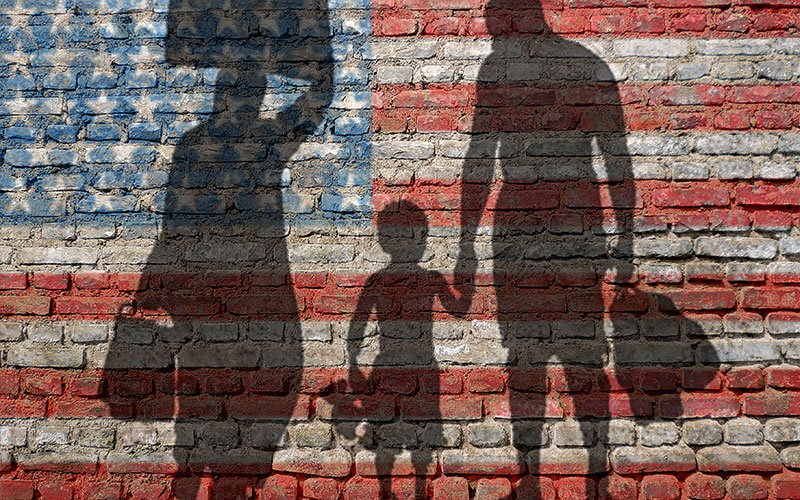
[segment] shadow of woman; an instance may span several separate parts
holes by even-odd
[[[462,169],[461,232],[456,274],[473,275],[478,271],[479,226],[492,226],[490,248],[497,318],[508,357],[509,399],[490,411],[490,417],[511,422],[512,446],[501,460],[505,465],[495,470],[524,479],[514,483],[512,498],[547,498],[549,475],[586,475],[584,495],[593,496],[599,479],[599,498],[606,498],[612,488],[610,450],[619,455],[630,452],[614,433],[610,418],[648,422],[656,417],[679,418],[682,412],[680,396],[676,396],[668,410],[656,403],[659,396],[678,390],[676,385],[657,385],[659,368],[674,380],[682,367],[695,365],[694,351],[686,336],[702,327],[680,313],[687,308],[643,282],[638,268],[646,254],[636,243],[632,227],[635,219],[644,220],[648,209],[636,188],[620,91],[610,67],[582,43],[557,36],[548,27],[539,1],[490,0],[485,12],[492,50],[479,69],[471,140]],[[680,449],[688,463],[695,460],[688,447]],[[560,437],[550,438],[558,421]]]
[[[135,313],[119,317],[105,363],[104,378],[112,416],[132,418],[135,423],[167,422],[175,430],[159,444],[171,447],[174,496],[192,500],[210,492],[214,498],[248,498],[256,485],[252,478],[216,477],[220,474],[265,474],[270,470],[271,450],[281,445],[286,426],[300,400],[298,394],[303,362],[297,301],[293,293],[285,239],[293,216],[283,198],[292,185],[283,168],[304,141],[322,133],[326,110],[332,98],[333,57],[327,3],[321,0],[256,1],[170,0],[165,60],[172,65],[219,69],[214,85],[213,107],[203,121],[181,136],[170,163],[168,186],[153,203],[161,221],[160,232],[135,291]],[[164,95],[163,109],[183,113],[196,102],[193,96]],[[252,389],[259,379],[269,388]],[[149,384],[156,391],[136,389]],[[247,392],[273,393],[266,397]],[[132,457],[146,462],[143,454]]]

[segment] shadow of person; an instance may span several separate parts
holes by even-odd
[[[376,216],[379,245],[392,259],[387,266],[370,276],[360,296],[347,334],[349,368],[346,384],[353,389],[379,387],[381,374],[376,369],[403,366],[425,379],[425,389],[430,393],[439,394],[439,369],[434,356],[433,323],[434,302],[437,298],[446,310],[459,310],[459,300],[442,274],[421,266],[427,247],[428,222],[425,212],[409,201],[389,203]],[[414,474],[414,498],[429,498],[425,479],[436,472],[436,449],[418,443],[412,426],[407,423],[389,423],[378,431],[378,448],[373,448],[369,458],[374,461],[375,473],[382,478],[380,493],[382,499],[395,498],[392,488],[392,476]],[[437,401],[414,402],[425,411],[411,411],[409,415],[400,413],[405,421],[421,418],[436,423],[443,419]],[[357,415],[365,405],[360,404],[357,394],[345,394],[336,401],[335,412],[347,416]],[[438,442],[442,439],[434,435],[435,425],[426,430],[427,442]],[[367,350],[368,337],[378,335],[377,350],[372,346]],[[369,320],[377,320],[377,332],[368,331]],[[365,415],[367,423],[377,426],[382,422],[369,422],[370,415]]]
[[[676,385],[659,386],[647,378],[660,366],[674,379],[680,367],[694,365],[694,355],[686,333],[701,328],[683,315],[669,294],[658,294],[640,279],[640,258],[650,256],[634,242],[633,221],[648,214],[635,185],[619,89],[609,66],[583,44],[556,36],[548,27],[539,1],[490,0],[485,12],[492,50],[481,66],[476,83],[476,101],[470,143],[462,169],[461,232],[456,274],[471,275],[480,272],[478,248],[489,248],[497,317],[506,353],[510,389],[507,404],[489,417],[510,420],[513,446],[507,451],[505,473],[525,477],[512,485],[514,498],[546,498],[544,475],[587,475],[585,495],[594,496],[596,480],[600,480],[599,499],[609,493],[610,451],[618,445],[633,445],[633,437],[621,442],[613,432],[609,418],[649,422],[659,413],[658,396],[678,389]],[[667,419],[681,415],[680,398],[674,399]],[[480,237],[482,225],[493,229],[487,246]]]
[[[299,397],[297,392],[303,364],[297,303],[291,283],[286,238],[295,208],[283,201],[293,185],[283,168],[303,142],[321,134],[326,110],[332,98],[333,58],[327,4],[324,0],[255,1],[171,0],[167,19],[166,60],[170,65],[217,69],[211,112],[202,108],[202,96],[166,94],[159,107],[164,112],[206,114],[201,122],[175,122],[171,126],[192,125],[176,146],[168,170],[168,186],[154,199],[154,211],[160,215],[160,232],[135,289],[133,314],[119,315],[105,363],[104,378],[112,415],[132,418],[136,424],[168,422],[174,430],[159,437],[159,444],[170,447],[175,472],[188,461],[190,474],[177,474],[171,488],[178,498],[193,499],[207,494],[208,485],[214,498],[247,498],[255,485],[251,479],[216,477],[220,474],[265,474],[270,470],[271,450],[278,446]],[[133,438],[126,449],[115,450],[146,463],[144,444]],[[270,381],[258,389],[259,376]]]

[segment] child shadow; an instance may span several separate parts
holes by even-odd
[[[437,298],[446,311],[461,311],[459,298],[442,274],[422,267],[426,255],[428,226],[426,213],[412,202],[403,201],[387,205],[377,215],[378,239],[381,249],[390,255],[391,261],[387,266],[370,276],[360,296],[347,334],[349,366],[348,379],[341,382],[349,393],[336,403],[336,413],[350,416],[362,414],[369,425],[380,425],[379,421],[370,421],[372,413],[355,392],[363,388],[377,387],[381,380],[376,368],[399,366],[414,366],[425,382],[425,390],[435,395],[439,394],[439,368],[434,357],[433,327],[435,303]],[[425,477],[436,472],[436,450],[421,444],[400,442],[390,439],[381,442],[373,449],[375,472],[381,478],[380,499],[398,498],[392,490],[390,477],[414,474],[414,498],[428,498]],[[438,424],[443,419],[438,396],[432,400],[418,401],[417,409],[424,407],[424,420]],[[410,411],[405,416],[402,404],[399,416],[405,420],[419,418],[419,411]],[[369,332],[369,320],[377,320],[377,331]],[[374,335],[378,337],[376,350],[370,339]],[[441,441],[441,437],[432,440],[428,434],[428,442]]]

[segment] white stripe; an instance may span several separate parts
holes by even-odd
[[[164,368],[174,361],[180,366],[196,368],[204,366],[196,360],[208,359],[207,367],[225,367],[227,362],[218,355],[235,356],[239,350],[242,357],[230,362],[233,367],[240,362],[252,367],[296,366],[303,355],[305,366],[341,366],[347,362],[348,353],[358,353],[356,362],[361,365],[399,366],[466,365],[534,366],[541,364],[576,363],[594,367],[647,365],[674,366],[765,363],[769,364],[796,363],[800,358],[800,340],[782,338],[789,325],[783,322],[753,320],[747,326],[747,333],[755,338],[735,338],[742,334],[742,325],[728,320],[697,318],[709,334],[732,336],[728,338],[683,340],[672,342],[645,340],[644,335],[653,336],[658,328],[669,337],[696,335],[692,322],[679,319],[657,322],[626,320],[607,321],[575,320],[504,322],[504,328],[496,321],[399,321],[352,323],[348,321],[306,321],[300,323],[302,340],[292,330],[292,323],[231,320],[216,323],[205,320],[192,320],[175,325],[166,318],[161,323],[133,320],[136,332],[128,328],[123,335],[116,333],[114,321],[50,321],[10,322],[4,325],[2,332],[8,354],[5,366],[24,367],[104,367],[111,349],[115,368]],[[176,327],[186,332],[183,337],[196,340],[190,345],[163,343],[166,335],[176,336]],[[352,336],[358,337],[358,346],[347,341]],[[385,343],[383,356],[379,358],[380,342]],[[397,359],[387,358],[387,352],[397,353]]]
[[[491,54],[502,81],[508,81],[509,74],[502,78],[502,66],[517,64],[525,60],[532,64],[543,79],[559,80],[568,74],[586,74],[583,79],[627,81],[675,81],[681,83],[711,83],[762,84],[770,80],[787,81],[800,74],[800,38],[766,39],[697,39],[689,38],[643,39],[606,37],[602,39],[590,38],[560,39],[544,41],[524,38],[495,40],[454,41],[450,38],[372,38],[371,57],[378,67],[403,67],[402,71],[377,70],[377,83],[403,83],[431,81],[467,82],[477,80],[480,64]],[[436,63],[440,70],[434,78],[426,77],[424,68]],[[608,67],[587,68],[587,64],[604,62]],[[725,64],[720,64],[720,57],[725,57]],[[554,65],[553,58],[563,59]]]

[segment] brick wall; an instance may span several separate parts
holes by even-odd
[[[16,0],[3,3],[0,59],[2,154],[0,178],[0,499],[354,499],[396,498],[708,500],[800,499],[800,282],[797,169],[800,44],[794,40],[799,10],[790,2],[438,1],[232,2],[236,6],[176,0]]]

